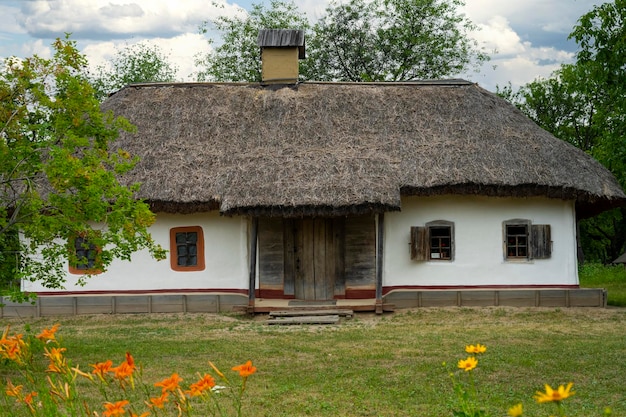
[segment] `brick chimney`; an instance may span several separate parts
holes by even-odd
[[[298,83],[299,67],[298,60],[305,58],[305,52],[304,31],[291,29],[263,29],[259,31],[258,40],[258,45],[261,49],[262,71],[262,84],[285,84]]]

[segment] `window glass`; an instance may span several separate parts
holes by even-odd
[[[528,225],[518,224],[506,225],[506,254],[507,258],[528,258]]]
[[[432,226],[429,228],[430,238],[430,260],[451,260],[451,243],[452,239],[451,234],[451,226]]]
[[[97,274],[102,272],[94,268],[96,268],[97,257],[100,249],[94,244],[90,242],[85,237],[79,236],[74,238],[73,239],[73,244],[74,256],[70,263],[69,268],[70,273],[77,274]]]
[[[180,266],[196,266],[198,261],[197,256],[197,232],[180,232],[176,234],[177,258],[177,264]]]

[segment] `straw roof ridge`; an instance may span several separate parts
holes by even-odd
[[[400,209],[400,195],[468,194],[502,196],[542,196],[576,201],[583,216],[626,203],[626,196],[610,172],[588,155],[540,128],[511,104],[475,84],[462,80],[429,80],[421,82],[387,83],[307,83],[266,86],[255,83],[164,83],[131,85],[111,96],[101,107],[128,118],[137,128],[137,134],[123,133],[115,144],[140,158],[138,165],[127,177],[126,181],[143,183],[139,194],[157,209],[169,212],[190,212],[219,208],[223,214],[314,215],[339,215]]]

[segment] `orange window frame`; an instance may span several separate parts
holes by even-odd
[[[172,270],[181,272],[196,271],[201,271],[205,269],[204,242],[203,229],[199,226],[189,226],[185,227],[176,227],[170,229],[170,264]],[[178,247],[176,239],[176,235],[179,233],[188,233],[193,232],[197,233],[196,247],[197,251],[196,255],[197,257],[196,265],[184,266],[178,265]]]
[[[68,264],[68,269],[71,274],[78,275],[96,275],[102,273],[102,270],[95,268],[80,268],[76,265],[72,265],[71,260]],[[71,245],[70,250],[76,251],[76,239],[81,236],[75,236],[71,238]],[[98,257],[98,253],[102,250],[96,245],[94,245],[94,249],[96,252],[96,258]],[[87,241],[86,241],[88,245],[92,245]]]

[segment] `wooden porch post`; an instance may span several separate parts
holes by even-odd
[[[375,310],[376,314],[382,314],[383,312],[382,290],[383,272],[383,257],[384,235],[384,213],[379,213],[378,216],[377,228],[376,257],[376,286],[375,295],[376,293]]]
[[[249,276],[248,313],[253,314],[255,305],[255,294],[256,272],[257,247],[258,227],[258,218],[253,216],[251,223],[250,243],[249,260]]]

